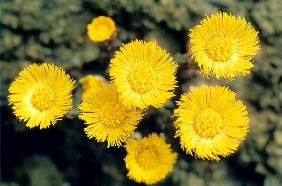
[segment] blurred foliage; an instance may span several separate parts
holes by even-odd
[[[160,109],[150,109],[137,129],[137,134],[146,135],[154,131],[165,134],[168,142],[172,144],[175,151],[179,152],[179,158],[172,174],[158,185],[199,185],[229,186],[244,185],[259,185],[274,186],[282,185],[282,36],[282,27],[280,23],[282,19],[282,5],[281,0],[146,0],[139,1],[119,0],[1,0],[1,24],[0,45],[1,66],[0,70],[1,78],[0,86],[1,113],[1,185],[5,186],[28,185],[64,185],[139,185],[126,178],[126,170],[123,160],[125,153],[124,148],[116,148],[106,149],[105,145],[86,138],[83,129],[83,122],[76,118],[77,111],[75,107],[66,118],[55,126],[47,130],[27,129],[21,123],[16,120],[7,104],[7,90],[10,83],[22,68],[34,62],[48,61],[61,65],[76,79],[90,73],[96,73],[108,77],[107,68],[110,59],[115,51],[121,44],[135,38],[151,40],[155,40],[174,55],[175,59],[180,65],[177,75],[179,83],[175,98]],[[212,162],[197,160],[185,154],[180,148],[178,139],[174,139],[173,121],[170,116],[175,106],[174,102],[189,86],[198,84],[202,82],[228,84],[248,106],[251,120],[250,132],[246,140],[234,155],[218,162]],[[226,11],[245,17],[260,31],[261,50],[254,60],[255,66],[251,75],[231,82],[223,80],[207,79],[199,76],[199,71],[187,53],[187,30],[200,21],[203,17],[219,10]],[[117,37],[114,41],[106,44],[96,45],[87,38],[86,27],[93,17],[100,15],[107,15],[113,17],[118,27]],[[81,90],[79,86],[75,92],[75,105],[79,104]]]

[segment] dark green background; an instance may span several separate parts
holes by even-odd
[[[157,185],[204,186],[223,186],[258,185],[275,186],[282,185],[282,56],[282,0],[139,0],[1,0],[1,32],[0,36],[1,74],[0,94],[1,102],[1,181],[0,185],[7,186],[25,185],[36,186],[72,186],[111,185],[115,186],[128,185],[139,185],[126,178],[126,171],[123,159],[126,153],[123,148],[106,148],[106,144],[87,139],[83,131],[84,123],[77,118],[76,106],[80,103],[81,88],[78,84],[74,92],[75,102],[74,108],[63,120],[47,130],[27,129],[21,122],[17,121],[11,110],[7,105],[7,89],[20,70],[31,63],[47,61],[60,65],[76,80],[89,73],[101,74],[108,79],[108,73],[107,69],[110,59],[121,44],[136,38],[148,40],[153,39],[170,52],[180,66],[177,73],[178,85],[176,96],[161,109],[150,109],[137,129],[144,137],[153,132],[164,133],[175,151],[179,153],[178,160],[173,171],[166,179]],[[173,123],[170,116],[181,93],[187,91],[188,87],[200,83],[229,85],[247,105],[251,122],[249,134],[236,153],[218,162],[197,160],[180,150],[179,139],[173,139],[174,133]],[[227,11],[235,15],[244,16],[260,33],[261,49],[254,59],[254,68],[249,76],[237,78],[233,81],[208,79],[201,76],[195,64],[187,54],[186,49],[188,39],[187,30],[196,24],[206,15],[210,15],[218,10]],[[117,24],[118,30],[116,39],[111,44],[98,46],[90,41],[86,34],[86,26],[92,18],[101,15],[111,16]]]

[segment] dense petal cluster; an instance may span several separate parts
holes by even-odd
[[[159,136],[156,134],[151,134],[151,135],[142,139],[134,140],[133,139],[128,141],[125,147],[126,147],[127,154],[125,158],[126,167],[128,170],[128,177],[138,182],[142,182],[148,184],[153,184],[165,178],[172,169],[177,157],[176,153],[173,153],[169,144],[166,143],[164,138]]]
[[[151,106],[158,108],[175,95],[174,91],[177,86],[176,75],[177,65],[169,53],[163,49],[155,42],[149,41],[135,40],[121,46],[110,62],[109,74],[111,83],[105,80],[101,75],[88,75],[80,79],[82,90],[82,102],[79,106],[79,116],[86,124],[84,130],[89,139],[94,138],[99,142],[107,142],[108,147],[116,146],[120,147],[125,143],[127,154],[124,159],[128,173],[128,177],[139,183],[154,184],[165,178],[172,170],[177,158],[177,154],[173,152],[170,145],[165,142],[165,138],[154,133],[141,139],[133,139],[133,134],[146,109]],[[201,159],[218,160],[231,154],[238,149],[241,142],[247,136],[249,125],[249,120],[245,105],[240,101],[236,99],[236,94],[228,88],[223,86],[211,86],[203,85],[198,87],[192,87],[190,93],[184,93],[177,103],[178,107],[174,112],[176,132],[175,136],[180,138],[181,147],[186,153]],[[201,69],[203,75],[208,76],[215,75],[217,79],[221,77],[233,79],[237,76],[248,74],[253,66],[251,61],[259,49],[258,32],[243,18],[233,16],[224,12],[219,12],[207,17],[190,30],[190,50],[192,56]],[[62,118],[72,108],[72,93],[75,83],[63,69],[52,64],[44,63],[31,65],[22,70],[10,86],[8,100],[16,117],[25,122],[27,127],[33,127],[48,128]],[[87,34],[92,41],[99,43],[109,40],[113,41],[116,31],[116,24],[110,17],[100,16],[93,19],[91,23],[87,25]],[[116,43],[108,42],[107,52],[113,49]]]
[[[225,157],[234,152],[238,147],[241,141],[245,138],[248,131],[248,123],[249,125],[248,115],[246,108],[242,102],[235,99],[235,93],[230,90],[226,87],[220,86],[210,86],[202,85],[202,86],[191,89],[191,92],[183,94],[178,103],[179,108],[175,109],[175,115],[177,119],[175,123],[176,129],[176,137],[180,137],[181,147],[189,154],[194,155],[199,158],[204,159],[219,160],[221,156]]]
[[[190,36],[191,50],[192,56],[198,64],[201,69],[203,74],[207,76],[214,75],[218,78],[223,77],[231,79],[239,75],[244,75],[249,74],[250,70],[253,66],[251,60],[257,52],[259,48],[258,32],[243,18],[233,16],[223,12],[218,12],[202,20],[200,24],[192,28],[189,35]]]
[[[95,137],[97,141],[101,142],[107,141],[108,147],[113,146],[121,146],[124,141],[133,133],[137,125],[142,118],[143,114],[140,110],[127,108],[122,105],[118,98],[118,94],[114,85],[109,84],[100,86],[99,90],[85,96],[82,101],[81,105],[79,107],[79,118],[85,121],[86,125],[85,131],[88,137],[91,138]]]
[[[119,51],[116,52],[114,57],[110,63],[110,74],[111,80],[116,86],[122,101],[127,107],[137,107],[143,109],[149,106],[160,107],[169,99],[174,95],[173,92],[176,86],[176,79],[175,75],[177,66],[173,59],[165,50],[161,48],[154,42],[148,42],[136,40],[121,47]]]
[[[9,88],[9,94],[8,99],[10,106],[11,104],[15,115],[21,120],[27,122],[26,126],[31,128],[33,127],[40,126],[40,128],[46,128],[50,126],[55,124],[57,120],[59,120],[69,111],[72,106],[72,91],[74,88],[74,81],[67,75],[63,69],[52,64],[45,63],[41,64],[33,64],[27,67],[19,73],[18,77],[13,81]]]
[[[87,28],[87,32],[90,39],[95,42],[103,42],[111,39],[116,31],[116,29],[115,22],[109,17],[104,16],[100,16],[95,18],[94,18],[90,24],[88,24]]]

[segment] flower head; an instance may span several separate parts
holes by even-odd
[[[143,182],[147,184],[153,184],[165,178],[172,169],[177,157],[176,153],[173,153],[169,144],[166,143],[164,138],[160,137],[156,134],[151,134],[151,135],[142,139],[136,140],[129,140],[126,145],[127,154],[125,158],[126,167],[128,170],[128,177],[135,180],[137,182]]]
[[[106,84],[106,80],[102,76],[96,75],[87,75],[79,80],[79,82],[82,86],[82,99],[83,99],[89,95],[87,94],[92,94],[97,91],[98,91],[101,85],[105,85]]]
[[[110,17],[103,16],[99,16],[95,18],[94,18],[91,23],[87,25],[87,32],[90,39],[95,42],[103,42],[107,40],[110,40],[115,32],[116,32],[116,28],[115,23]]]
[[[63,69],[52,64],[44,63],[42,64],[33,64],[27,67],[19,73],[18,77],[13,81],[9,88],[10,95],[8,97],[9,104],[11,105],[15,115],[21,120],[27,123],[27,127],[31,128],[36,126],[40,126],[40,128],[46,128],[50,126],[55,124],[57,120],[60,120],[70,109],[72,105],[72,97],[71,93],[74,88],[74,81],[67,75]]]
[[[110,76],[112,81],[116,86],[122,101],[127,107],[137,107],[143,109],[149,106],[160,107],[169,99],[174,95],[173,91],[176,86],[176,78],[175,76],[177,65],[166,51],[158,46],[155,42],[148,42],[136,40],[128,44],[122,46],[119,51],[116,52],[115,56],[110,63]]]
[[[259,48],[258,32],[243,18],[233,16],[223,12],[218,12],[202,20],[201,23],[190,30],[190,34],[191,50],[192,56],[201,68],[204,75],[209,76],[213,74],[218,78],[223,77],[232,79],[238,75],[244,75],[249,74],[250,70],[253,66],[251,60],[257,52]]]
[[[248,115],[246,108],[242,102],[235,99],[235,93],[230,90],[226,87],[218,86],[210,86],[202,85],[202,86],[191,89],[191,92],[182,95],[180,100],[178,103],[179,108],[175,109],[175,115],[177,118],[175,125],[176,125],[176,136],[180,138],[181,147],[186,150],[186,153],[190,154],[202,159],[219,160],[221,156],[225,157],[234,152],[238,147],[240,143],[245,137],[248,131]]]
[[[79,114],[79,118],[85,121],[88,126],[84,129],[89,139],[95,137],[97,141],[101,142],[107,141],[108,147],[113,146],[121,146],[124,141],[133,133],[138,123],[142,118],[143,114],[141,111],[134,109],[129,109],[124,107],[121,103],[118,98],[118,94],[114,85],[109,84],[100,86],[100,89],[92,94],[87,94],[87,96],[83,98],[83,100],[79,108],[80,112]]]

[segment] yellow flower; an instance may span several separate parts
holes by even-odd
[[[26,125],[31,128],[36,126],[40,126],[40,129],[44,128],[48,128],[51,124],[53,125],[59,120],[71,109],[72,105],[72,97],[71,93],[74,88],[74,81],[67,75],[63,69],[52,64],[44,63],[42,64],[33,64],[27,67],[19,73],[18,77],[13,81],[9,88],[10,95],[8,97],[9,104],[11,105],[15,115],[21,120],[28,123]]]
[[[259,48],[258,32],[243,18],[233,16],[223,12],[218,12],[202,20],[201,23],[190,30],[191,54],[200,67],[204,75],[209,76],[213,74],[218,78],[223,77],[231,79],[239,75],[245,75],[250,73],[250,70],[253,66],[251,60],[257,52]]]
[[[148,42],[136,40],[128,44],[124,45],[115,53],[115,57],[110,61],[110,76],[112,81],[116,86],[122,101],[127,107],[137,107],[143,109],[149,106],[160,107],[169,99],[174,95],[173,91],[176,86],[176,79],[175,75],[177,66],[173,59],[165,50],[161,48],[154,42]]]
[[[147,184],[153,184],[165,178],[172,169],[177,157],[177,154],[172,152],[170,145],[166,143],[164,138],[160,137],[156,134],[152,134],[147,137],[137,140],[128,140],[127,144],[125,145],[127,153],[125,159],[126,167],[128,170],[128,177],[138,182],[143,182]]]
[[[84,129],[89,139],[95,137],[97,141],[101,142],[107,141],[108,147],[115,146],[121,146],[124,141],[133,133],[138,123],[142,118],[143,114],[141,111],[134,109],[129,109],[124,107],[121,103],[118,98],[118,94],[115,87],[112,84],[100,86],[100,89],[92,94],[88,94],[83,100],[79,108],[79,118],[85,121],[88,126]]]
[[[79,82],[82,86],[82,99],[83,99],[89,95],[87,94],[92,94],[97,91],[99,90],[100,86],[106,84],[106,80],[102,76],[96,75],[87,75],[79,80]]]
[[[99,16],[95,18],[94,18],[91,23],[87,25],[87,32],[90,39],[95,42],[103,42],[107,40],[110,40],[115,32],[116,32],[116,28],[115,23],[110,17],[103,16]]]
[[[202,86],[191,89],[191,92],[182,95],[178,104],[179,108],[175,109],[175,115],[177,119],[175,123],[176,127],[176,137],[180,137],[181,147],[188,153],[202,159],[219,160],[221,156],[225,157],[234,152],[238,147],[241,141],[245,138],[248,131],[248,115],[246,108],[242,102],[235,99],[236,94],[226,87],[220,86],[210,86],[202,85]]]

